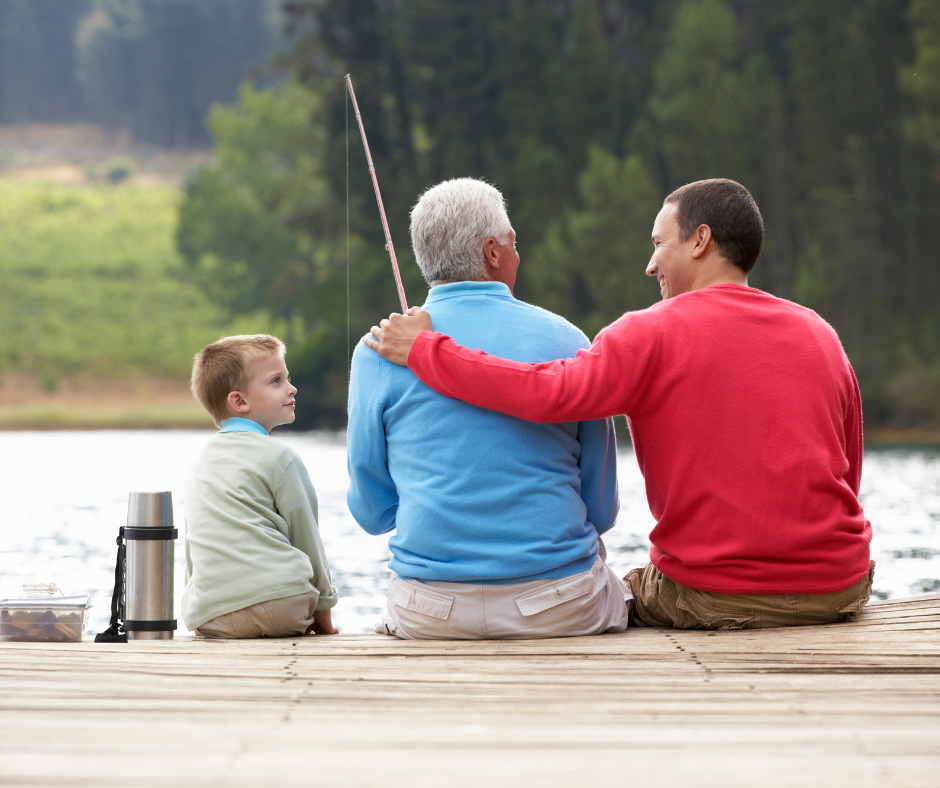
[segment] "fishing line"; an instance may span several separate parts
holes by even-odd
[[[349,209],[349,130],[348,118],[349,100],[348,92],[345,92],[345,136],[346,158],[346,276],[347,338],[347,401],[348,401],[351,377],[350,328],[350,232]],[[348,409],[347,411],[347,423],[348,421]]]

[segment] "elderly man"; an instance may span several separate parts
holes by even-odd
[[[647,310],[628,313],[598,334],[591,350],[565,361],[526,365],[487,356],[431,331],[430,315],[398,316],[372,331],[382,344],[367,338],[369,345],[413,370],[420,379],[441,393],[539,423],[627,414],[655,525],[651,535],[651,563],[626,577],[636,598],[636,614],[648,624],[681,628],[753,628],[840,621],[855,618],[871,595],[874,564],[869,561],[870,526],[858,501],[863,446],[861,403],[856,379],[834,330],[812,311],[747,286],[747,276],[760,253],[764,224],[753,198],[741,184],[717,178],[685,185],[667,198],[653,228],[654,251],[646,272],[659,280],[663,301]]]
[[[354,354],[350,387],[348,443],[349,509],[362,528],[375,535],[396,531],[389,541],[393,572],[385,617],[375,630],[407,639],[533,638],[595,634],[626,629],[630,595],[623,582],[606,566],[600,535],[613,527],[619,506],[616,476],[615,437],[611,419],[536,425],[439,396],[411,374],[360,345]],[[474,179],[456,179],[440,184],[423,194],[412,213],[411,232],[416,261],[431,288],[424,307],[438,325],[467,345],[523,362],[565,358],[590,345],[583,333],[561,318],[512,297],[519,257],[502,196],[495,188]]]

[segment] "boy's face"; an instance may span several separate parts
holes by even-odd
[[[228,403],[233,415],[252,419],[269,432],[276,426],[293,422],[295,418],[295,396],[297,389],[290,383],[289,374],[284,361],[279,355],[273,355],[267,358],[257,361],[252,365],[248,384],[245,391],[229,393]]]

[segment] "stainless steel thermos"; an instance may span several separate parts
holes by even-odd
[[[127,522],[124,532],[126,547],[125,615],[124,628],[130,639],[172,639],[177,626],[174,616],[174,569],[175,541],[179,531],[173,527],[172,493],[166,492],[131,492],[129,496]]]
[[[170,491],[159,492],[130,492],[128,505],[127,524],[119,530],[114,589],[111,608],[111,622],[109,628],[96,636],[96,643],[111,643],[150,639],[172,639],[177,626],[174,616],[174,570],[175,542],[179,532],[173,525],[172,497]]]

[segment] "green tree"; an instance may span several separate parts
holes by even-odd
[[[264,308],[291,324],[302,323],[316,285],[346,253],[338,247],[340,232],[338,207],[321,172],[325,138],[323,128],[314,121],[322,102],[316,94],[290,83],[261,93],[249,85],[242,87],[238,104],[231,107],[215,106],[209,123],[216,143],[216,163],[199,171],[187,184],[178,231],[178,246],[196,278],[213,300],[240,314]],[[300,223],[320,230],[316,234],[296,231]]]
[[[591,337],[625,310],[645,308],[659,299],[656,281],[642,276],[651,251],[650,230],[663,196],[651,174],[636,154],[620,159],[597,146],[590,150],[587,164],[579,179],[579,207],[569,210],[549,228],[544,240],[534,253],[528,274],[539,305],[566,315]]]
[[[42,122],[68,122],[80,117],[81,103],[75,75],[76,50],[74,41],[76,28],[88,12],[91,0],[74,0],[64,3],[59,0],[1,0],[0,5],[0,121],[7,123]]]
[[[912,63],[901,67],[899,77],[902,88],[912,101],[914,108],[905,121],[905,130],[911,140],[925,145],[940,161],[940,6],[929,0],[912,0],[909,11],[915,55]]]
[[[261,70],[274,51],[279,21],[275,0],[94,0],[93,8],[77,30],[78,72],[88,119],[112,128],[127,128],[138,139],[168,146],[193,146],[210,142],[204,120],[213,102],[234,100],[238,86],[253,68]]]
[[[737,20],[729,5],[721,0],[704,0],[686,3],[677,10],[670,28],[668,43],[653,68],[654,82],[648,110],[670,188],[704,178],[725,177],[744,183],[764,208],[769,241],[754,275],[755,284],[787,296],[789,289],[789,231],[786,202],[787,178],[782,128],[783,96],[768,57],[761,52],[745,57]]]
[[[214,303],[224,305],[232,314],[249,315],[262,311],[275,316],[285,327],[289,368],[301,392],[298,401],[298,426],[336,426],[344,422],[348,355],[349,346],[374,322],[376,314],[391,312],[394,289],[384,248],[364,247],[357,235],[350,234],[350,327],[347,331],[347,255],[344,205],[327,180],[323,168],[328,158],[328,138],[321,120],[324,99],[316,92],[290,82],[264,92],[245,85],[235,106],[213,108],[210,123],[218,151],[215,163],[196,174],[188,185],[181,205],[177,244],[191,274]]]

